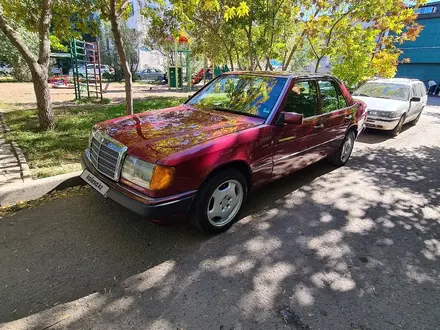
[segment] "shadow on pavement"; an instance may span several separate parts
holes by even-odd
[[[73,199],[56,201],[35,210],[27,210],[0,221],[2,266],[0,272],[0,283],[7,283],[0,311],[2,321],[14,320],[61,303],[97,292],[77,315],[67,306],[37,316],[29,321],[31,327],[43,326],[69,315],[74,316],[62,322],[62,326],[74,329],[97,325],[101,328],[195,329],[252,329],[435,329],[440,323],[439,293],[440,227],[440,147],[420,147],[410,153],[402,149],[384,148],[369,149],[367,153],[360,152],[343,168],[335,169],[323,162],[262,188],[251,197],[242,219],[231,231],[213,238],[184,227],[157,227],[117,205],[92,194]]]
[[[377,144],[394,138],[396,138],[392,136],[390,131],[381,130],[377,130],[369,128],[368,128],[361,134],[360,134],[357,140],[358,141],[362,143],[371,144]],[[401,134],[402,133],[412,128],[411,124],[405,124],[402,128]]]

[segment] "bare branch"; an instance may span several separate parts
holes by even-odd
[[[52,0],[44,0],[42,4],[42,10],[40,18],[39,31],[40,42],[39,46],[39,50],[38,63],[44,66],[48,66],[50,55],[50,34],[49,30],[52,17],[52,13],[51,8],[52,4]]]
[[[123,13],[126,8],[130,3],[130,0],[126,0],[121,6],[117,12],[117,17],[121,17]]]

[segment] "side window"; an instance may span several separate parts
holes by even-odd
[[[325,113],[331,112],[340,109],[347,107],[347,103],[344,97],[339,89],[333,82],[329,81],[318,81],[318,83],[320,90],[322,106],[322,112]]]
[[[292,89],[288,94],[287,99],[284,110],[286,112],[293,112],[301,114],[305,117],[303,118],[311,117],[317,115],[317,93],[315,84],[311,81],[299,81],[301,82],[296,82]]]
[[[423,83],[418,83],[417,86],[419,91],[419,95],[417,96],[421,97],[424,97],[426,93],[426,91],[425,87]]]
[[[416,85],[412,85],[412,97],[416,97],[420,96],[417,94],[419,94],[417,90]]]

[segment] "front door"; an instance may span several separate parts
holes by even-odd
[[[303,80],[295,82],[287,97],[283,111],[286,112],[295,112],[303,115],[303,123],[300,125],[296,125],[281,123],[274,127],[274,154],[273,159],[274,163],[273,178],[277,178],[298,170],[316,161],[318,156],[314,151],[314,147],[319,143],[320,135],[323,129],[323,125],[318,122],[317,90],[315,80]]]

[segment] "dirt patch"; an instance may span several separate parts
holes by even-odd
[[[32,83],[16,83],[8,82],[6,83],[0,83],[0,104],[6,104],[12,108],[10,109],[16,109],[17,107],[34,108],[36,105],[36,101]],[[185,97],[194,93],[194,91],[170,91],[166,85],[158,85],[138,83],[134,83],[133,89],[134,97],[137,99],[152,96],[177,97]],[[54,106],[61,104],[65,105],[68,102],[72,102],[75,98],[74,89],[57,89],[51,88],[51,95]],[[118,83],[110,83],[104,97],[110,99],[115,103],[119,103],[124,101],[125,95],[124,84]]]

